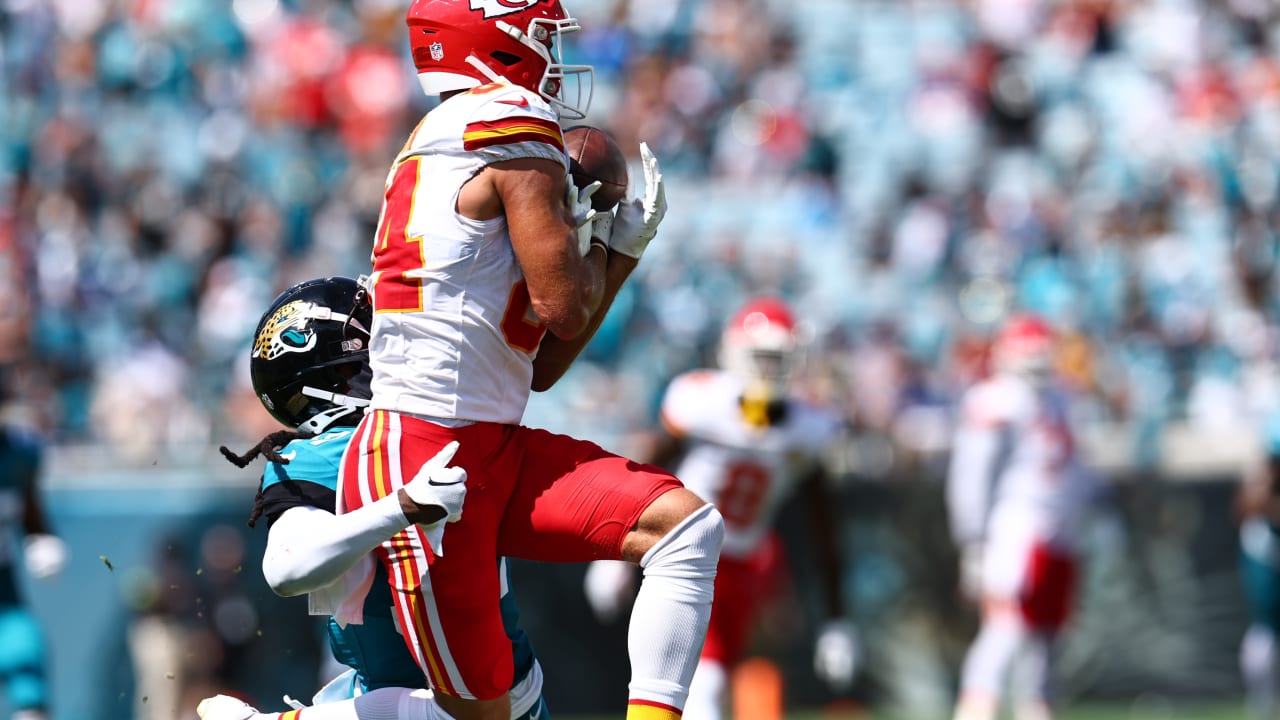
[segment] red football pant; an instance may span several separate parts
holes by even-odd
[[[1036,543],[1031,550],[1019,604],[1024,621],[1029,627],[1045,631],[1058,631],[1063,627],[1069,617],[1077,579],[1077,563],[1072,554],[1055,549],[1045,543]]]
[[[557,562],[584,562],[596,559],[620,559],[622,543],[645,509],[659,496],[682,485],[661,468],[634,463],[586,441],[521,426],[485,423],[452,429],[402,414],[379,410],[366,415],[343,459],[340,502],[348,511],[395,492],[444,446],[455,439],[461,444],[451,464],[467,469],[467,492],[461,520],[445,528],[442,556],[434,556],[415,525],[383,544],[375,553],[387,568],[397,612],[408,645],[435,691],[462,698],[492,699],[507,693],[513,676],[511,647],[501,619],[498,556]]]
[[[714,660],[727,669],[737,663],[743,656],[763,603],[769,600],[782,574],[782,549],[776,533],[770,532],[756,550],[746,557],[738,558],[722,555],[718,563],[712,608],[708,629],[701,656],[705,660]]]

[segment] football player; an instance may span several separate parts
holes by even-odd
[[[60,572],[65,565],[67,554],[64,542],[51,532],[39,498],[37,485],[42,457],[42,446],[36,436],[20,427],[0,424],[0,679],[14,720],[44,720],[48,711],[48,691],[45,662],[45,640],[37,619],[21,601],[15,560],[21,555],[31,577],[38,579],[50,578]]]
[[[663,467],[682,457],[675,472],[689,488],[716,504],[725,520],[725,537],[715,583],[715,595],[707,636],[695,674],[685,717],[712,720],[722,717],[730,671],[742,659],[759,614],[760,604],[775,582],[782,551],[773,525],[778,511],[797,490],[808,495],[807,516],[815,536],[826,616],[815,647],[815,671],[835,691],[847,689],[853,680],[859,649],[853,623],[846,619],[832,499],[827,488],[823,457],[840,435],[843,423],[835,411],[798,399],[788,386],[801,346],[795,319],[785,301],[765,296],[746,303],[723,331],[719,352],[719,369],[697,369],[676,377],[666,390],[661,407],[661,422],[667,431],[652,462]],[[587,596],[598,617],[606,619],[615,613],[631,585],[630,568],[600,561],[589,568],[586,580]]]
[[[558,0],[413,0],[407,15],[410,47],[423,91],[442,100],[414,129],[390,171],[372,254],[372,400],[343,464],[340,503],[352,510],[394,494],[449,442],[462,442],[453,461],[467,472],[467,511],[449,527],[449,551],[439,556],[414,526],[381,546],[376,555],[386,568],[407,642],[445,711],[461,720],[506,720],[513,663],[499,608],[497,555],[561,563],[620,558],[642,565],[645,578],[631,616],[628,717],[665,720],[680,716],[707,625],[723,525],[718,511],[661,468],[640,465],[589,442],[520,425],[530,392],[547,390],[561,377],[595,332],[618,291],[655,235],[666,210],[661,174],[648,147],[641,146],[645,193],[620,203],[615,213],[593,211],[589,201],[598,184],[579,190],[572,185],[559,116],[584,117],[591,94],[591,68],[560,63],[561,37],[580,28]]]
[[[242,468],[260,454],[268,460],[250,519],[251,526],[264,515],[270,526],[262,570],[273,590],[286,597],[309,592],[313,611],[322,606],[333,611],[327,627],[333,655],[350,669],[317,694],[304,717],[316,720],[380,720],[427,718],[438,712],[423,676],[397,628],[384,567],[369,555],[380,543],[417,523],[440,552],[445,520],[458,516],[465,493],[465,471],[447,465],[457,444],[445,448],[395,494],[352,513],[335,516],[337,477],[342,455],[369,400],[368,332],[372,319],[366,292],[351,278],[331,277],[301,282],[282,293],[264,314],[255,333],[250,362],[252,385],[266,409],[290,429],[271,434],[243,456],[221,448],[227,458]],[[503,577],[501,605],[515,671],[511,694],[512,718],[548,718],[541,692],[543,674],[519,620],[503,559],[494,560]],[[197,711],[204,720],[258,720],[294,714],[260,713],[233,696],[216,696],[203,701]]]
[[[1263,459],[1248,469],[1237,495],[1237,512],[1240,518],[1240,573],[1250,614],[1250,622],[1240,647],[1240,664],[1250,711],[1257,720],[1271,720],[1276,717],[1280,689],[1278,677],[1277,629],[1280,625],[1280,481],[1280,413],[1274,413],[1267,422]]]
[[[1078,517],[1096,489],[1091,475],[1082,467],[1069,420],[1069,396],[1055,380],[1055,332],[1045,321],[1032,315],[1015,315],[1004,324],[991,347],[992,375],[969,388],[963,396],[949,467],[946,492],[951,531],[961,553],[961,580],[963,593],[982,607],[981,627],[965,658],[955,720],[986,720],[996,718],[1006,675],[1017,657],[1026,683],[1013,709],[1020,720],[1050,718],[1053,644],[1069,613],[1077,578],[1076,538]]]

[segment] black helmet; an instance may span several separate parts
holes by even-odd
[[[281,293],[263,315],[257,327],[251,352],[250,369],[254,390],[267,410],[284,425],[318,433],[338,422],[355,425],[360,416],[359,409],[368,406],[370,373],[368,362],[368,346],[372,321],[372,309],[366,292],[357,281],[346,277],[335,276],[301,282]]]

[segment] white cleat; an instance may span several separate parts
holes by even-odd
[[[197,714],[203,720],[251,720],[259,714],[257,710],[240,699],[224,695],[217,695],[201,701],[197,708]]]

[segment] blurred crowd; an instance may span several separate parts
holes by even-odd
[[[528,421],[618,445],[652,423],[662,385],[679,371],[710,362],[725,317],[751,294],[776,292],[794,302],[810,333],[806,391],[841,406],[858,434],[885,440],[859,459],[865,471],[944,451],[954,400],[982,370],[992,329],[1017,308],[1041,313],[1069,338],[1062,369],[1085,397],[1087,419],[1126,426],[1135,434],[1129,462],[1155,462],[1160,431],[1173,422],[1220,430],[1247,421],[1275,404],[1277,204],[1280,169],[1280,9],[1267,0],[579,0],[568,4],[585,29],[569,39],[566,59],[596,66],[592,124],[606,127],[633,156],[644,139],[663,162],[671,208],[663,231],[565,387],[532,402]],[[28,419],[62,442],[107,442],[129,457],[149,461],[185,444],[258,437],[268,421],[247,389],[245,350],[258,316],[278,291],[307,276],[364,273],[387,166],[427,103],[412,80],[399,0],[1,0],[0,16],[0,361]]]

